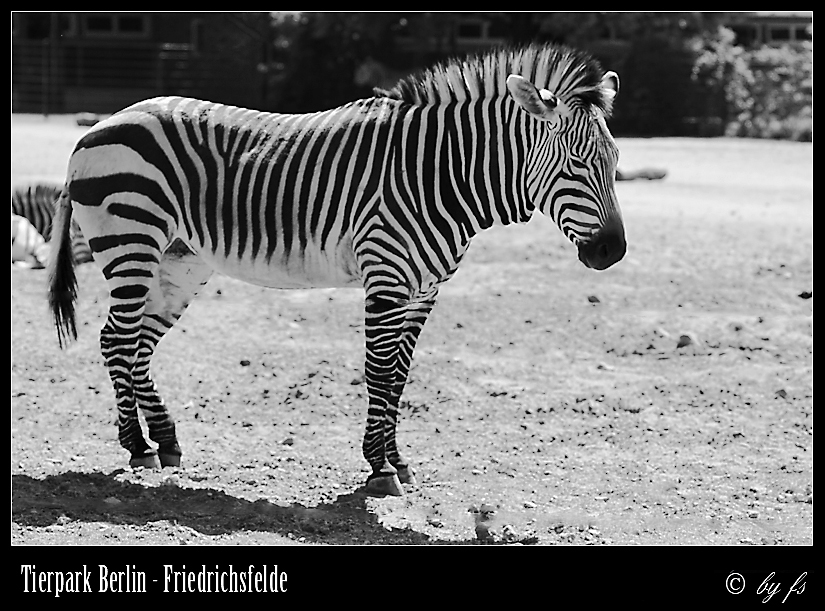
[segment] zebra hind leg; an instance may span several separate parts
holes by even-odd
[[[138,355],[133,372],[133,386],[138,405],[145,418],[150,439],[158,444],[158,457],[162,467],[180,466],[181,450],[177,440],[174,420],[170,415],[150,373],[150,360],[158,343],[181,316],[190,302],[212,275],[212,269],[179,239],[172,242],[163,254],[157,275],[157,281],[149,292],[140,333]]]
[[[180,316],[188,303],[212,273],[182,242],[174,241],[162,255],[156,250],[136,250],[128,254],[113,247],[106,248],[107,240],[92,238],[89,242],[110,286],[110,307],[108,317],[100,336],[101,350],[115,391],[118,413],[118,436],[121,446],[130,452],[130,467],[153,467],[179,465],[181,452],[176,438],[174,425],[150,375],[150,359],[158,342]],[[138,407],[143,412],[151,440],[159,444],[159,454],[151,447],[144,437],[138,415]]]
[[[130,466],[154,468],[158,466],[156,453],[144,438],[137,412],[137,400],[135,394],[133,372],[137,360],[140,331],[148,286],[133,284],[110,289],[110,308],[107,320],[100,334],[100,346],[115,392],[118,415],[117,421],[119,442],[130,454]]]

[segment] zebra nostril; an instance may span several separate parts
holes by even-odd
[[[602,261],[606,261],[609,257],[610,253],[610,249],[609,245],[604,241],[598,248],[596,254],[598,259]]]

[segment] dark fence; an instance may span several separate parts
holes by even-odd
[[[12,112],[47,113],[71,113],[78,112],[111,113],[140,100],[161,95],[180,95],[251,107],[260,107],[265,92],[263,80],[255,65],[224,54],[195,52],[189,45],[145,42],[124,42],[116,47],[97,41],[63,41],[54,45],[48,40],[13,40],[12,57]]]

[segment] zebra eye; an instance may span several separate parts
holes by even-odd
[[[555,95],[551,92],[545,89],[542,89],[538,92],[541,98],[547,107],[551,109],[555,109],[558,104],[558,100]]]

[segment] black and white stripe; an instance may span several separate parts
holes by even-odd
[[[56,203],[61,193],[63,185],[54,183],[42,182],[32,182],[27,184],[20,185],[12,190],[12,214],[26,219],[33,229],[48,243],[51,237],[52,225],[56,210]],[[92,260],[91,251],[78,224],[73,222],[70,229],[70,234],[72,245],[72,252],[76,263],[84,263]],[[47,255],[45,260],[37,262],[45,265],[48,259]],[[19,229],[19,239],[22,239],[22,233]],[[18,223],[18,228],[23,226]]]
[[[618,151],[605,123],[619,80],[588,57],[567,48],[545,45],[492,53],[473,59],[451,62],[403,80],[390,91],[328,111],[304,115],[272,114],[179,97],[158,98],[138,103],[95,125],[78,143],[69,163],[66,194],[61,200],[50,296],[61,342],[74,333],[74,275],[60,236],[68,232],[71,205],[110,286],[111,305],[100,343],[117,396],[120,443],[132,453],[132,464],[155,465],[154,452],[142,435],[136,409],[144,413],[162,465],[179,465],[180,452],[173,422],[149,374],[149,362],[156,345],[215,270],[272,288],[361,287],[365,288],[366,370],[369,405],[363,452],[373,471],[366,486],[371,492],[397,494],[415,476],[396,445],[396,416],[416,342],[441,287],[455,272],[475,233],[493,225],[528,221],[535,208],[553,218],[589,267],[604,269],[622,258],[625,248],[624,231],[613,187]]]

